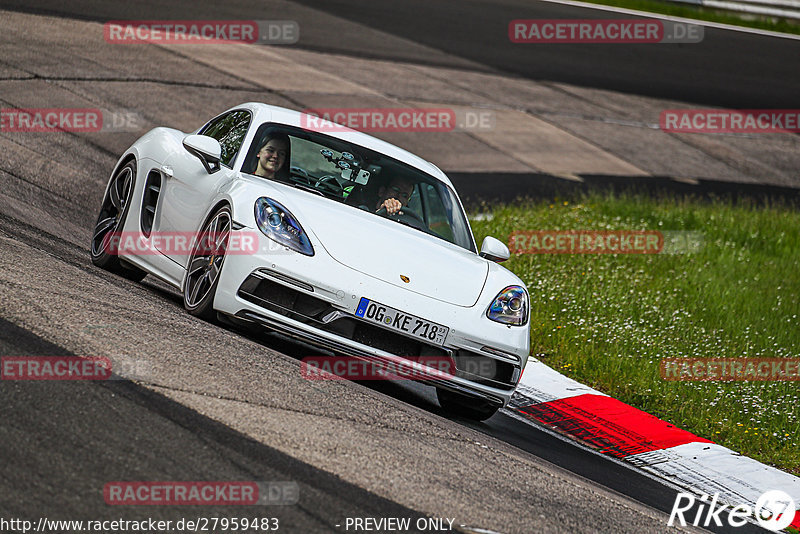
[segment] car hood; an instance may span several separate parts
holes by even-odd
[[[471,307],[477,302],[488,276],[488,262],[470,251],[396,222],[289,186],[277,185],[285,199],[284,205],[296,216],[303,228],[319,242],[330,256],[340,263],[364,274],[401,288],[458,306]],[[401,277],[409,279],[406,283]],[[362,295],[368,298],[376,296]]]

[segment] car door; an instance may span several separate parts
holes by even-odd
[[[164,162],[162,169],[167,176],[163,186],[161,210],[157,228],[163,235],[192,234],[199,230],[208,209],[222,186],[235,178],[237,174],[231,169],[241,148],[251,121],[251,113],[245,110],[236,110],[224,114],[210,121],[199,133],[217,139],[221,147],[220,170],[210,174],[199,159],[187,150],[179,151]],[[188,254],[174,246],[174,239],[161,239],[158,246],[163,254],[185,267],[188,263]]]

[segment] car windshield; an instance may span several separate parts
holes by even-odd
[[[452,243],[474,252],[475,248],[465,216],[454,192],[450,187],[433,177],[413,167],[378,152],[319,133],[295,128],[267,123],[259,127],[243,165],[243,172],[286,183],[351,207],[384,217]],[[393,197],[403,205],[398,214],[390,215],[381,206],[384,201]]]

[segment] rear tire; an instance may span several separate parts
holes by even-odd
[[[225,206],[216,211],[202,228],[199,234],[200,238],[194,246],[188,265],[186,278],[184,284],[184,306],[190,314],[212,322],[216,319],[216,313],[213,307],[213,303],[217,288],[231,229],[231,211],[229,207]],[[212,242],[206,241],[209,236],[214,238]]]
[[[117,253],[111,250],[111,238],[123,230],[130,207],[130,201],[133,195],[136,173],[136,161],[130,161],[115,174],[109,182],[93,234],[90,253],[93,264],[103,269],[113,272],[133,281],[140,281],[146,276],[146,272],[126,262],[121,261]]]
[[[437,397],[442,408],[449,413],[456,416],[477,421],[483,421],[493,416],[500,407],[500,405],[491,403],[485,400],[437,388]]]

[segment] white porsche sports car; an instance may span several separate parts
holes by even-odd
[[[258,103],[246,103],[224,112],[190,135],[170,128],[155,128],[136,141],[119,160],[107,186],[90,248],[93,263],[137,281],[150,273],[181,290],[188,313],[210,319],[225,318],[238,323],[264,327],[307,342],[337,356],[347,356],[382,367],[400,362],[419,380],[436,387],[441,407],[457,415],[483,421],[508,402],[529,355],[529,295],[521,279],[497,264],[510,256],[504,243],[488,236],[478,252],[464,209],[448,177],[433,164],[375,137],[341,127],[332,132],[306,128],[309,117],[298,112]],[[125,236],[136,235],[134,247],[113,247]],[[423,358],[432,358],[452,364],[445,372]],[[181,234],[194,235],[185,251],[180,250]],[[248,243],[254,246],[233,252],[231,242]]]

